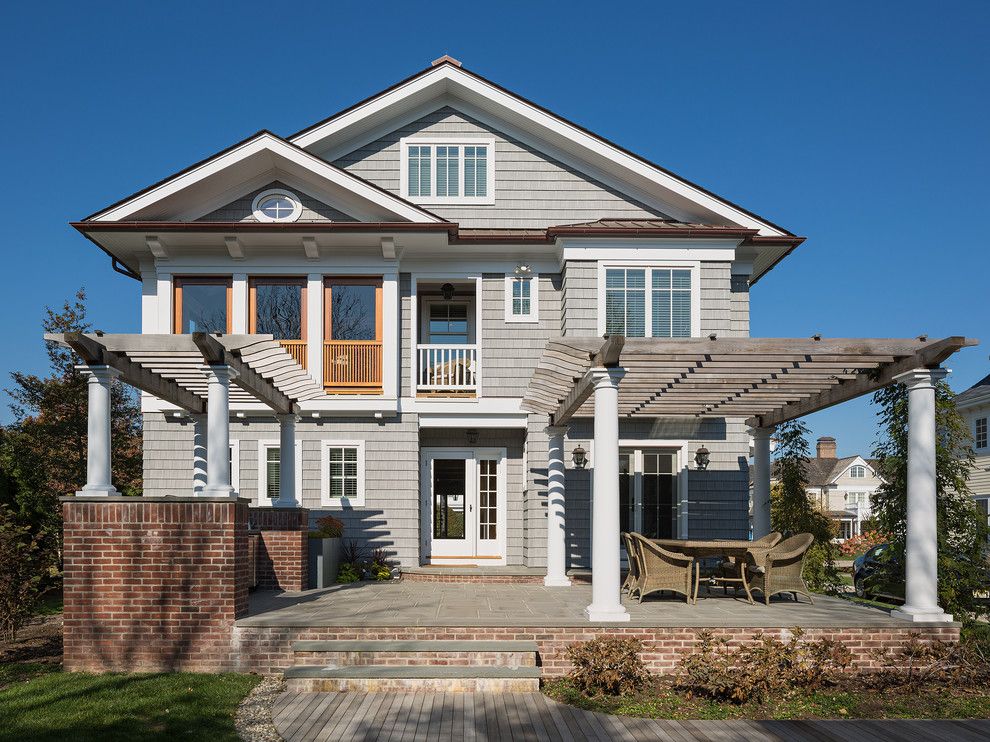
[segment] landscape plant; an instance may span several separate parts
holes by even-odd
[[[935,384],[937,537],[938,541],[938,600],[942,608],[958,620],[971,621],[987,609],[976,596],[987,589],[987,521],[974,502],[968,483],[974,460],[971,436],[967,424],[956,408],[953,392],[946,381],[942,380]],[[875,392],[872,400],[878,408],[879,434],[873,450],[882,480],[872,499],[873,517],[879,529],[889,535],[892,546],[890,565],[904,564],[907,509],[908,394],[905,385],[895,384]],[[903,581],[903,573],[893,577]]]
[[[359,581],[361,578],[360,568],[351,562],[346,562],[341,564],[337,575],[336,582],[340,584],[348,584]]]
[[[38,602],[42,573],[42,552],[37,539],[28,525],[20,522],[9,507],[0,504],[0,640],[11,640],[24,623],[31,617]]]
[[[567,648],[566,654],[572,665],[568,678],[579,691],[587,696],[624,694],[638,691],[648,679],[649,675],[640,656],[643,646],[638,640],[607,636],[600,636],[591,640],[575,644]]]
[[[327,515],[316,520],[316,529],[310,532],[310,538],[339,538],[343,535],[344,526],[343,522],[332,515]]]

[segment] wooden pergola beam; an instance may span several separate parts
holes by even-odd
[[[232,380],[234,384],[280,414],[299,414],[299,406],[271,382],[263,377],[242,361],[239,350],[228,348],[218,339],[207,333],[196,332],[191,335],[193,342],[202,354],[205,362],[209,365],[227,365],[236,373]]]
[[[594,382],[590,369],[578,379],[565,399],[561,402],[551,417],[553,425],[562,425],[569,421],[591,395],[594,389]],[[624,344],[625,338],[619,334],[607,337],[597,351],[589,354],[591,358],[591,368],[614,367],[618,364]]]
[[[206,402],[199,396],[187,390],[174,381],[163,377],[128,359],[124,354],[108,349],[99,341],[77,332],[64,333],[46,334],[44,339],[66,345],[74,351],[88,364],[109,366],[118,371],[123,381],[140,390],[155,396],[179,407],[193,414],[206,414]]]

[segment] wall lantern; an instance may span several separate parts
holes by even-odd
[[[529,264],[521,263],[516,266],[515,270],[515,274],[520,277],[529,276],[532,272],[532,268]]]
[[[445,301],[451,301],[453,297],[455,292],[455,288],[453,284],[449,283],[444,283],[441,287],[441,292],[442,296]]]
[[[579,445],[573,449],[572,458],[574,465],[577,469],[584,469],[587,464],[587,458],[585,449]]]
[[[699,471],[703,471],[707,469],[710,459],[710,453],[708,449],[702,446],[697,449],[694,460]]]
[[[479,435],[478,429],[474,428],[468,428],[465,432],[467,443],[472,446],[478,443]]]

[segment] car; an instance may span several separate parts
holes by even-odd
[[[900,601],[904,601],[904,571],[899,558],[889,543],[884,543],[873,547],[854,560],[854,587],[856,595],[861,598],[882,598]]]

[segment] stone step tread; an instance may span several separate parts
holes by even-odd
[[[534,653],[538,651],[537,643],[532,641],[431,640],[298,640],[291,643],[294,652],[392,652],[399,653],[410,652],[519,652]]]
[[[312,666],[301,665],[288,668],[283,672],[284,679],[306,678],[390,679],[513,679],[540,678],[541,670],[537,667],[467,666],[377,666],[373,665],[334,667]]]

